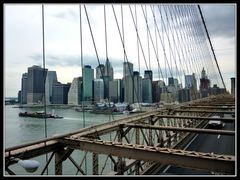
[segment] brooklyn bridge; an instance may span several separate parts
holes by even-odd
[[[140,95],[139,76],[130,69],[128,54],[132,49],[126,46],[126,35],[130,24],[124,24],[123,17],[127,18],[124,13],[128,13],[136,36],[136,46],[139,59],[139,63],[146,65],[146,70],[151,70],[154,61],[158,67],[159,80],[166,82],[168,77],[174,77],[183,84],[183,78],[192,73],[200,83],[200,90],[191,79],[191,87],[187,89],[176,90],[173,84],[171,93],[165,91],[165,96],[160,95],[166,102],[160,105],[155,101],[158,106],[121,119],[111,121],[83,128],[76,131],[42,139],[24,144],[6,148],[4,155],[5,160],[4,169],[7,175],[18,175],[11,167],[17,164],[22,164],[27,171],[31,172],[37,169],[39,164],[34,161],[35,157],[46,156],[45,164],[41,166],[40,175],[48,175],[48,168],[53,167],[55,175],[63,175],[63,165],[67,159],[75,170],[74,175],[107,175],[111,176],[118,175],[174,175],[184,171],[188,174],[197,174],[232,175],[236,174],[236,160],[235,141],[236,137],[235,96],[235,85],[232,81],[232,93],[226,91],[225,80],[222,75],[206,24],[204,20],[204,16],[199,5],[160,5],[154,4],[136,5],[143,18],[147,46],[148,50],[144,49],[146,44],[143,44],[143,36],[140,32],[140,22],[135,5],[126,5],[123,13],[122,6],[108,5],[108,16],[104,5],[100,5],[103,7],[105,34],[105,42],[102,42],[106,49],[106,60],[109,52],[108,41],[111,41],[108,28],[108,17],[113,18],[116,28],[115,35],[119,38],[123,53],[125,68],[125,73],[129,75],[124,78],[125,88],[123,97],[132,103],[142,103],[145,97],[141,94],[148,91],[143,88]],[[91,17],[88,13],[88,5],[79,4],[80,35],[85,27],[90,33],[97,61],[100,66],[98,50],[94,35],[98,30],[91,26]],[[43,51],[43,64],[45,69],[44,24],[44,5],[42,5]],[[83,15],[86,19],[87,27],[82,26]],[[80,36],[81,46],[84,46],[84,37]],[[89,102],[89,99],[82,98],[80,103]],[[210,90],[209,83],[216,85]],[[102,78],[104,73],[100,69],[99,73]],[[180,102],[175,104],[172,99],[176,99]],[[130,88],[133,95],[128,95]],[[90,168],[86,170],[86,162]],[[155,97],[153,92],[152,96],[153,102]],[[152,73],[149,77],[152,81]],[[111,89],[109,82],[107,87]],[[43,105],[46,105],[46,97]],[[178,92],[176,96],[173,92]]]

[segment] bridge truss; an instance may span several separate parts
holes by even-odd
[[[216,172],[224,174],[234,174],[235,170],[235,155],[217,154],[209,152],[188,151],[183,149],[195,135],[200,133],[213,134],[218,134],[230,136],[235,136],[235,131],[210,129],[204,129],[210,120],[220,120],[226,123],[235,123],[235,118],[221,118],[211,117],[214,115],[220,115],[229,113],[234,114],[235,101],[233,96],[227,95],[217,95],[219,96],[210,97],[178,105],[170,105],[160,109],[156,109],[149,112],[139,114],[122,119],[82,129],[78,131],[63,135],[45,139],[31,143],[10,148],[5,150],[5,170],[10,174],[15,174],[10,167],[17,162],[13,159],[29,159],[49,153],[51,153],[50,157],[42,169],[40,174],[45,174],[48,167],[51,161],[55,161],[54,165],[55,175],[61,175],[63,171],[63,163],[68,159],[76,170],[76,174],[85,175],[135,175],[158,174],[168,165],[172,165],[180,167]],[[83,169],[84,161],[88,161],[88,169]],[[71,154],[77,153],[80,159],[76,160]],[[206,108],[212,110],[204,110]]]

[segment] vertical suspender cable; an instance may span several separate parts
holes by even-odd
[[[46,77],[46,73],[47,73],[45,69],[45,43],[44,38],[45,40],[44,31],[44,6],[42,3],[42,31],[43,45],[42,43],[43,47],[43,65],[44,73],[43,71],[44,77],[44,111],[45,115],[44,119],[45,119],[44,123],[45,127],[44,126],[45,132],[45,138],[47,138],[47,126],[46,111],[46,89],[45,85]],[[46,162],[48,162],[48,155],[46,152]],[[48,175],[48,168],[47,167],[46,171]],[[46,142],[44,142],[45,144],[46,147]]]
[[[121,11],[122,25],[122,31],[123,37],[122,35],[123,43],[124,44],[125,44],[124,35],[124,28],[123,15],[123,9],[121,4]],[[124,54],[124,63],[126,61],[125,52]]]
[[[203,22],[204,27],[208,38],[211,49],[214,57],[215,63],[216,61],[217,68],[219,72],[223,85],[225,89],[226,89],[226,88],[222,75],[217,61],[214,50],[212,45],[208,31],[205,23],[204,18],[202,14],[202,12],[199,4],[198,6],[199,12],[202,20]]]
[[[106,58],[108,61],[108,51],[107,36],[107,24],[106,20],[107,22],[106,17],[106,8],[104,4],[104,17],[105,31],[105,40],[106,54]],[[109,123],[111,120],[111,115],[113,120],[114,120],[113,112],[111,111],[113,113],[109,114]],[[111,108],[110,104],[110,100],[109,93],[108,91],[108,98],[107,96],[109,104],[109,108]],[[111,132],[109,134],[110,141],[112,141]],[[111,164],[111,169],[113,169],[112,162]],[[108,86],[110,89],[109,84],[109,80],[108,82]],[[109,68],[107,68],[107,71],[109,71]],[[109,72],[107,72],[107,75],[109,75]]]
[[[147,35],[147,42],[148,50],[149,64],[149,68],[151,71],[151,63],[149,62],[151,62],[150,58],[151,60],[150,56],[150,52],[149,39],[148,23],[147,12],[147,7],[145,4],[145,10],[146,16],[145,14],[146,18],[145,17],[146,21],[146,25],[147,29],[146,27]]]
[[[140,62],[139,49],[139,43],[137,38],[137,48],[138,62],[138,70],[140,74]],[[137,17],[137,14],[136,5],[135,6],[135,13],[136,25],[136,29],[138,33]],[[138,39],[138,36],[137,37]]]
[[[83,55],[82,40],[82,18],[81,7],[81,3],[79,6],[80,23],[80,42],[81,56],[81,60],[82,74],[82,78],[83,76],[83,71],[84,67],[83,62]],[[85,117],[84,102],[84,92],[83,83],[81,87],[81,89],[82,93],[81,91],[81,104],[82,108],[83,122],[83,128],[85,128]],[[85,155],[85,172],[87,175],[87,158]]]
[[[108,60],[108,55],[107,46],[108,48],[107,43],[107,33],[106,20],[106,9],[104,4],[104,17],[105,31],[105,38],[106,52],[106,57]]]

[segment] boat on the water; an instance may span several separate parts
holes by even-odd
[[[38,111],[36,112],[20,112],[19,115],[21,117],[27,117],[42,118],[63,118],[63,117],[53,114],[46,113],[46,115],[44,111]]]

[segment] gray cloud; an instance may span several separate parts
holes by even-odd
[[[220,36],[228,38],[233,38],[235,35],[235,7],[232,5],[227,6],[223,6],[219,5],[220,6],[211,6],[205,7],[207,6],[201,6],[204,18],[206,22],[207,27],[211,36]]]
[[[81,61],[80,56],[74,55],[60,55],[48,54],[50,55],[46,55],[46,60],[45,58],[46,66],[81,66]],[[99,64],[97,58],[94,56],[83,55],[83,64],[93,66],[91,67],[95,69]],[[123,60],[119,59],[113,59],[109,58],[109,60],[114,68],[114,70],[116,69],[119,73],[119,69],[123,67]],[[42,55],[39,53],[35,53],[31,55],[30,58],[34,60],[34,63],[41,62],[42,62]],[[99,58],[100,64],[105,64],[105,58]]]
[[[233,38],[235,37],[235,9],[234,5],[226,5],[222,6],[213,4],[215,5],[200,5],[202,12],[210,37],[214,37]],[[193,24],[194,19],[191,18],[189,13],[193,13],[199,15],[199,22],[197,22],[202,24],[202,21],[197,6],[194,7],[190,5],[186,6],[181,5],[177,5],[173,6],[171,5],[169,6],[162,6],[160,7],[164,22],[163,22],[167,27],[170,22],[172,25],[174,30],[178,30],[182,32],[186,31],[189,36],[194,35],[192,36],[196,36],[193,31],[188,28],[194,26],[192,27],[196,28],[196,24]],[[183,26],[178,23],[173,25],[176,21],[180,21],[179,20],[185,25]],[[166,18],[168,15],[168,20],[167,22]],[[198,36],[202,36],[202,34],[198,34]],[[158,20],[160,17],[159,15]],[[185,26],[188,25],[189,27]],[[171,17],[172,15],[173,19]],[[196,8],[195,10],[193,9]],[[166,15],[167,12],[167,16]]]

